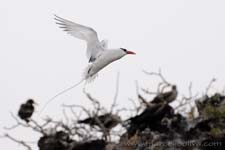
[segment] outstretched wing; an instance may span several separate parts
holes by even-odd
[[[89,27],[78,24],[68,20],[62,18],[55,15],[56,24],[60,25],[60,28],[64,29],[67,33],[79,39],[83,40],[87,42],[87,55],[88,59],[93,58],[95,58],[97,54],[101,49],[102,51],[101,47],[100,49],[95,45],[99,45],[99,41],[98,39],[97,32],[93,29]]]
[[[84,40],[88,42],[88,43],[93,42],[99,42],[96,31],[93,29],[89,27],[78,24],[68,20],[62,18],[55,15],[55,19],[57,22],[55,23],[60,25],[60,28],[63,28],[65,32],[66,31],[69,34],[73,36],[82,40]]]

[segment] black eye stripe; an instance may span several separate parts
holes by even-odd
[[[128,51],[124,48],[119,48],[125,52]]]

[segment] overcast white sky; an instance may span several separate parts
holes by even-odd
[[[224,88],[225,78],[225,8],[225,1],[221,0],[169,0],[160,0],[156,1],[150,0],[135,1],[127,0],[115,0],[111,1],[99,0],[92,1],[82,0],[72,0],[68,1],[52,0],[40,0],[36,1],[24,0],[17,1],[9,0],[5,1],[1,0],[0,9],[1,26],[0,31],[0,38],[1,42],[0,47],[0,97],[1,101],[0,110],[0,132],[3,133],[2,127],[8,125],[12,125],[14,121],[10,118],[9,111],[16,113],[20,103],[24,102],[28,98],[34,98],[39,104],[38,110],[51,97],[61,90],[71,85],[79,80],[83,70],[87,64],[87,60],[85,54],[85,43],[67,34],[58,28],[53,19],[53,13],[57,15],[75,22],[89,26],[95,29],[98,33],[100,39],[109,39],[109,47],[115,48],[123,47],[136,52],[136,56],[125,57],[119,61],[112,64],[100,72],[99,77],[92,84],[88,86],[88,90],[91,94],[100,99],[104,106],[108,107],[112,101],[115,90],[116,76],[118,71],[120,71],[120,89],[118,103],[122,106],[128,106],[128,98],[135,98],[135,88],[134,81],[138,80],[143,87],[151,87],[151,79],[142,73],[143,69],[150,71],[157,71],[161,68],[165,77],[173,83],[177,84],[180,94],[186,93],[189,82],[193,82],[193,88],[194,92],[202,92],[213,77],[218,78],[214,86],[214,91],[220,91]],[[87,100],[83,95],[81,88],[77,88],[58,98],[48,106],[47,111],[50,115],[60,114],[61,110],[60,106],[62,103],[73,104],[86,104]],[[8,140],[0,140],[0,146],[4,145],[4,149],[22,149],[24,148]],[[18,137],[24,137],[24,131],[19,131],[14,135]],[[30,140],[34,138],[25,138]]]

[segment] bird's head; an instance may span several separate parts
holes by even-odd
[[[33,99],[28,99],[26,103],[30,105],[36,104],[38,103],[35,103]]]
[[[115,121],[119,123],[123,122],[122,121],[120,117],[121,116],[115,115],[112,114],[111,116],[113,119]]]
[[[125,55],[129,54],[134,55],[137,53],[130,51],[128,51],[128,50],[124,48],[120,48],[120,49],[123,53]]]
[[[176,90],[177,89],[176,85],[172,85],[172,90]]]

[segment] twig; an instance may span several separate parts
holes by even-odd
[[[90,110],[88,110],[84,107],[80,105],[74,105],[76,104],[70,105],[63,104],[62,106],[65,107],[72,108],[76,108],[74,107],[80,108],[90,117],[91,117],[91,113],[88,111]]]
[[[5,136],[4,137],[9,139],[17,143],[22,145],[28,149],[26,150],[32,150],[32,148],[25,142],[21,140],[18,140],[7,133],[3,135]]]
[[[109,133],[109,132],[105,127],[98,117],[99,116],[94,116],[95,121],[96,121],[103,133],[103,136],[105,140],[109,139],[107,138],[108,136],[110,139]],[[110,141],[111,139],[108,140]]]
[[[141,104],[144,103],[148,108],[150,105],[143,97],[139,92],[139,86],[138,81],[135,82],[136,88],[136,93],[139,101],[140,100],[141,100]]]
[[[158,94],[163,92],[166,87],[171,86],[171,83],[168,82],[162,74],[161,71],[161,69],[159,69],[158,73],[154,72],[148,72],[144,70],[143,71],[144,73],[148,75],[158,76],[158,77],[163,81],[158,84],[157,92]]]
[[[31,122],[36,126],[32,127],[32,128],[37,131],[43,133],[41,134],[46,134],[44,130],[43,126],[39,125],[35,120],[31,119],[30,122]],[[45,123],[44,125],[46,125]],[[47,122],[46,121],[46,123],[47,123]],[[48,123],[49,123],[49,122],[48,121]]]
[[[143,103],[148,107],[152,106],[149,104],[151,103],[149,103],[139,94],[138,93],[138,97],[142,102]]]
[[[83,90],[84,93],[91,102],[93,103],[94,109],[96,112],[93,114],[97,114],[99,111],[105,109],[101,107],[100,102],[96,99],[92,97],[90,93],[86,92],[85,87]]]
[[[192,98],[192,82],[190,82],[189,87],[189,98]]]
[[[115,93],[112,105],[111,104],[110,113],[114,112],[113,111],[114,107],[116,107],[116,102],[118,97],[119,89],[119,83],[120,73],[118,72],[117,74],[116,87]]]
[[[143,71],[145,74],[150,75],[154,75],[160,77],[161,79],[164,83],[169,85],[170,86],[171,85],[164,77],[161,72],[161,69],[159,69],[158,73],[154,72],[148,72],[144,70]]]
[[[211,79],[211,80],[208,85],[205,92],[206,94],[207,95],[212,86],[215,81],[216,83],[216,78],[215,78]]]
[[[198,93],[196,93],[193,97],[192,88],[192,83],[191,81],[188,87],[188,91],[189,93],[188,97],[184,96],[182,97],[181,102],[179,105],[174,108],[174,110],[176,110],[186,105],[188,105],[196,99],[198,95]]]
[[[11,111],[10,113],[11,117],[18,123],[14,125],[13,125],[10,127],[4,127],[4,129],[9,130],[11,130],[16,128],[21,125],[21,124],[17,118],[18,117],[14,116],[14,115]]]
[[[136,112],[137,115],[141,109],[141,106],[138,107],[134,100],[130,98],[127,99],[133,104],[134,108],[133,110],[137,111]],[[132,109],[131,108],[131,110],[132,110]]]
[[[157,92],[152,92],[146,89],[142,88],[141,89],[142,91],[147,94],[152,95],[156,95],[160,93]]]
[[[10,113],[12,117],[16,122],[16,125],[14,125],[10,127],[4,127],[4,129],[9,130],[15,129],[16,128],[20,126],[31,128],[35,131],[43,133],[41,129],[42,128],[39,128],[38,124],[31,119],[30,123],[31,122],[36,123],[34,127],[32,124],[28,123],[24,123],[19,120],[18,119],[11,111]]]
[[[65,109],[63,107],[63,114],[66,121],[66,124],[70,123],[69,122],[69,118],[66,113]]]

